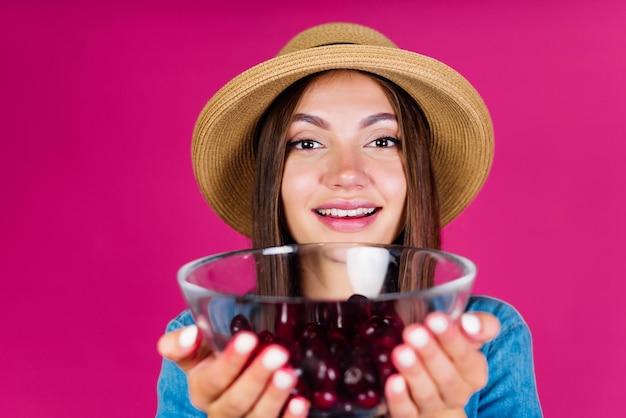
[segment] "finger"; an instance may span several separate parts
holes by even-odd
[[[283,408],[289,396],[297,381],[296,372],[286,366],[273,373],[271,381],[265,391],[254,406],[252,410],[247,416],[249,418],[263,418],[275,416],[279,416],[280,412]]]
[[[467,314],[466,319],[461,321],[461,325],[453,322],[446,316],[441,314],[433,314],[426,318],[425,323],[435,335],[438,342],[441,348],[454,365],[458,376],[466,382],[472,393],[482,388],[487,382],[488,375],[486,359],[476,346],[476,340],[472,341],[465,335],[468,331],[475,336],[480,337],[481,329],[480,318],[472,314]],[[452,395],[446,395],[446,389],[451,391],[456,389],[455,385],[444,386],[444,398],[449,399]],[[452,374],[448,377],[453,378]]]
[[[407,384],[405,378],[399,374],[394,374],[389,377],[386,382],[384,388],[387,407],[389,416],[393,416],[395,418],[411,418],[418,417],[418,412],[416,407],[408,392]]]
[[[247,414],[259,400],[268,385],[273,374],[287,363],[289,357],[287,351],[284,347],[277,345],[269,345],[263,349],[237,379],[214,402],[207,411],[209,416],[224,417],[239,417]],[[279,411],[283,404],[284,401],[279,406]]]
[[[205,411],[212,406],[215,401],[222,396],[224,391],[237,379],[258,344],[258,339],[253,332],[241,331],[235,335],[223,351],[217,355],[207,358],[188,371],[188,381],[190,398],[195,407]],[[221,416],[217,414],[211,416]]]
[[[435,337],[450,337],[455,331],[448,317],[440,313],[435,313],[427,316],[424,326],[418,325],[410,327],[406,334],[406,338],[416,351],[427,372],[434,382],[441,397],[446,406],[451,407],[463,406],[472,392],[469,385],[463,379],[452,360],[448,355]],[[478,352],[466,342],[462,347],[468,355],[472,352]]]
[[[406,381],[409,395],[415,403],[418,416],[426,416],[430,414],[435,414],[444,409],[444,404],[435,381],[431,377],[413,347],[404,343],[395,347],[392,351],[392,360],[398,371]]]
[[[176,363],[182,370],[187,371],[199,363],[204,358],[208,356],[212,351],[209,344],[203,340],[198,330],[197,326],[193,325],[166,334],[161,337],[157,344],[157,351],[164,357]]]
[[[306,417],[310,408],[310,404],[303,398],[298,396],[291,399],[288,403],[284,413],[283,418],[297,418]]]
[[[462,331],[476,346],[480,347],[497,336],[500,330],[500,323],[497,317],[491,314],[480,312],[466,312],[461,317],[460,322]]]

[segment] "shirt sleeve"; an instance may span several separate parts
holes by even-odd
[[[511,306],[502,302],[494,300],[495,306],[486,307],[479,303],[470,310],[489,312],[497,316],[501,323],[501,331],[497,337],[482,348],[483,354],[487,357],[489,372],[488,384],[471,397],[466,408],[467,417],[490,418],[498,418],[502,417],[515,418],[539,418],[543,416],[538,398],[534,368],[532,342],[530,330],[518,312]]]
[[[187,376],[176,364],[166,359],[163,359],[161,371],[157,383],[157,418],[206,418],[207,415],[193,406],[189,399],[188,393]],[[187,310],[169,323],[165,332],[170,332],[184,327],[193,324],[193,320]]]

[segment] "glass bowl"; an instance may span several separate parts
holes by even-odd
[[[476,272],[475,265],[466,258],[442,251],[407,246],[346,243],[293,245],[244,250],[214,255],[187,263],[178,271],[178,281],[193,316],[204,337],[216,351],[222,351],[233,335],[242,330],[254,331],[259,337],[259,349],[270,343],[282,344],[290,353],[290,363],[300,378],[294,392],[311,400],[310,417],[358,416],[369,417],[386,413],[383,386],[387,377],[396,371],[390,360],[390,352],[401,340],[402,331],[405,325],[422,321],[427,314],[434,311],[445,312],[455,320],[465,309]]]

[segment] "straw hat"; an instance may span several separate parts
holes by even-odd
[[[237,76],[218,91],[208,102],[199,115],[193,135],[192,157],[195,175],[203,194],[213,209],[225,222],[244,235],[250,237],[252,233],[254,166],[253,133],[257,122],[269,105],[283,90],[296,81],[310,74],[330,69],[353,69],[374,73],[390,80],[408,92],[422,108],[429,123],[433,138],[430,157],[440,197],[442,226],[449,223],[472,201],[484,183],[493,159],[493,128],[487,108],[477,92],[467,80],[454,70],[435,59],[401,49],[379,32],[360,25],[344,23],[330,23],[311,28],[298,34],[273,58],[255,66]]]

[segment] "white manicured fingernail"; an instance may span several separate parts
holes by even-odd
[[[472,335],[476,335],[480,333],[481,329],[481,324],[480,319],[475,315],[470,313],[466,313],[461,316],[461,322],[463,329],[467,334]]]
[[[246,333],[242,333],[237,335],[235,340],[234,347],[235,351],[239,354],[244,355],[248,354],[255,348],[256,344],[256,339],[251,335]]]
[[[407,336],[408,341],[413,347],[417,348],[421,348],[427,345],[430,338],[428,333],[425,329],[421,328],[417,328],[410,332]]]
[[[198,328],[196,325],[192,325],[185,328],[179,335],[178,343],[181,347],[186,348],[190,348],[196,343],[198,335]]]
[[[277,348],[270,348],[263,354],[262,363],[265,368],[270,371],[276,370],[281,367],[287,362],[288,358],[287,354],[283,351]]]
[[[390,383],[390,390],[396,394],[401,394],[405,392],[406,390],[406,383],[405,379],[401,376],[393,376]]]
[[[436,334],[441,334],[445,332],[448,328],[448,322],[444,317],[438,316],[434,316],[436,317],[429,318],[427,322],[427,326]]]
[[[305,401],[299,398],[292,398],[288,405],[289,412],[290,412],[294,415],[302,415],[306,409],[306,405]]]
[[[282,370],[275,371],[273,378],[273,384],[279,389],[286,389],[292,385],[294,381],[294,377],[289,373]]]
[[[397,355],[397,360],[403,368],[408,368],[412,366],[417,362],[417,358],[413,350],[408,348],[403,348],[405,349],[401,349]]]

